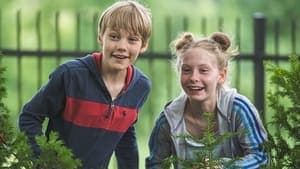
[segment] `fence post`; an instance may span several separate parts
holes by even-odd
[[[265,76],[264,71],[263,58],[265,54],[265,41],[266,33],[265,35],[266,25],[265,27],[266,20],[265,16],[261,13],[254,13],[254,58],[253,56],[254,62],[254,74],[255,88],[254,99],[255,105],[260,113],[261,113],[262,120],[265,121]]]

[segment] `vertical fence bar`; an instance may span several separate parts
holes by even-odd
[[[206,18],[203,17],[201,20],[201,31],[203,35],[206,35],[207,33],[207,29]]]
[[[98,38],[98,13],[96,12],[93,16],[93,25],[92,29],[93,33],[92,36],[93,36],[92,38],[94,43],[93,44],[93,48],[96,52],[97,51],[99,47],[98,46],[98,40],[97,42]]]
[[[55,17],[55,29],[56,45],[56,53],[57,51],[56,60],[56,65],[59,65],[61,58],[61,40],[60,36],[59,21],[60,13],[61,12],[57,11]]]
[[[22,105],[22,97],[23,99],[22,92],[22,85],[21,87],[22,81],[22,76],[21,72],[22,68],[22,63],[21,57],[22,57],[20,53],[21,49],[21,10],[18,10],[17,13],[17,45],[18,56],[17,57],[17,81],[18,99],[18,110],[20,110]]]
[[[189,26],[188,23],[188,18],[189,17],[185,16],[183,18],[183,31],[187,31]]]
[[[279,47],[280,49],[279,43],[279,39],[280,25],[279,20],[276,19],[274,25],[274,47],[275,57],[278,58],[279,56]],[[275,61],[278,66],[278,59],[275,60]]]
[[[148,128],[152,128],[153,124],[153,123],[155,120],[155,114],[153,108],[154,103],[153,105],[154,98],[153,93],[154,92],[150,92],[150,96],[147,98],[149,98],[147,102],[148,102],[149,111],[150,115],[149,116],[150,119],[148,125],[147,129]],[[155,74],[154,67],[153,69],[154,64],[154,60],[152,56],[150,54],[147,58],[148,61],[149,59],[148,66],[150,77],[156,77]],[[154,45],[154,36],[152,36],[150,40],[148,48],[150,48],[147,50],[153,51]],[[153,81],[156,79],[153,79],[152,86],[155,82]],[[152,32],[152,34],[154,30],[153,28]]]
[[[241,35],[240,37],[241,33],[241,22],[240,18],[237,18],[236,21],[236,36],[235,34],[236,38],[235,37],[236,41],[236,45],[238,46],[240,52],[241,50]],[[238,89],[240,89],[240,80],[241,74],[240,76],[241,68],[241,63],[240,59],[237,59],[236,62],[235,80],[235,87]]]
[[[255,94],[254,92],[255,105],[260,113],[261,113],[262,119],[264,122],[265,120],[265,100],[264,102],[265,96],[264,84],[265,80],[264,73],[263,58],[265,54],[265,41],[266,33],[265,35],[266,25],[266,20],[265,16],[261,13],[255,13],[254,16],[254,58],[253,56],[254,62],[254,68]]]
[[[291,37],[292,49],[292,53],[295,54],[296,54],[296,23],[295,19],[292,19],[291,24]]]
[[[81,51],[80,50],[80,38],[81,40],[80,33],[80,25],[81,23],[80,14],[78,11],[76,14],[76,40],[75,44],[76,42],[75,46],[77,47],[75,47],[77,52]]]
[[[167,98],[168,100],[171,99],[172,95],[173,87],[172,79],[173,80],[171,75],[172,65],[171,63],[167,61],[166,64],[167,64],[166,67],[166,73],[170,76],[167,76],[168,78],[166,85],[167,89]],[[166,20],[166,44],[168,44],[170,43],[172,38],[172,33],[171,20],[172,19],[168,18]],[[166,51],[168,51],[168,47],[170,46],[167,45],[167,47]]]
[[[38,11],[36,19],[36,26],[37,42],[37,58],[38,56],[37,69],[38,79],[37,84],[37,88],[38,90],[41,86],[42,82],[42,57],[40,53],[41,51],[42,42],[41,39],[41,11]]]
[[[279,20],[276,19],[274,25],[274,43],[275,57],[278,58],[279,56],[279,40],[280,28],[280,24]],[[276,132],[280,132],[279,126],[277,124],[276,127]],[[276,65],[279,65],[279,61],[280,60],[276,59],[275,60]],[[278,91],[279,89],[279,88],[277,84],[276,83],[275,90]],[[276,99],[279,100],[280,95],[279,97],[277,94]],[[277,115],[278,111],[279,110],[274,110]]]
[[[223,19],[221,16],[218,20],[218,23],[217,30],[221,32],[223,31],[223,26],[224,24]]]

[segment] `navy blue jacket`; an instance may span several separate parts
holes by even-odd
[[[123,90],[115,100],[112,100],[110,95],[101,77],[98,67],[101,60],[102,53],[94,53],[93,55],[89,55],[69,61],[61,65],[49,76],[49,80],[32,98],[29,102],[24,105],[19,118],[19,128],[28,135],[35,153],[39,153],[39,149],[34,140],[34,136],[43,134],[42,127],[45,118],[49,118],[46,135],[51,131],[55,131],[59,133],[60,138],[64,141],[65,145],[71,149],[75,157],[81,159],[84,169],[90,169],[107,168],[113,152],[115,153],[118,163],[119,169],[134,169],[138,168],[138,152],[134,125],[137,119],[139,111],[145,102],[150,91],[151,85],[149,80],[139,69],[134,66],[129,67],[127,73],[126,84]]]

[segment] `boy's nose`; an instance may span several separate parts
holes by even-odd
[[[121,39],[117,44],[117,49],[120,50],[126,50],[127,46],[128,45],[127,40]]]

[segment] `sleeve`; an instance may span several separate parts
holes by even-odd
[[[136,137],[135,130],[134,126],[131,126],[126,132],[121,139],[116,148],[115,153],[119,169],[138,169],[138,153],[137,142]]]
[[[166,158],[171,156],[173,151],[173,146],[171,138],[170,129],[170,127],[165,116],[164,117],[164,113],[161,113],[160,117],[157,120],[151,134],[148,145],[150,154],[146,159],[145,166],[146,164],[146,169],[159,169],[163,168],[163,160]]]
[[[240,135],[238,140],[241,148],[242,148],[243,156],[239,160],[234,163],[234,165],[240,168],[247,169],[251,169],[258,168],[263,165],[267,163],[268,159],[267,153],[263,147],[263,143],[267,141],[267,134],[259,115],[256,108],[254,106],[248,99],[242,98],[236,98],[234,101],[234,112],[236,112],[239,120],[236,131],[245,131],[245,133]]]
[[[61,68],[57,68],[49,77],[48,82],[42,87],[36,93],[23,107],[20,113],[19,119],[18,123],[20,131],[25,133],[28,137],[31,145],[33,149],[35,155],[39,155],[39,149],[35,141],[35,136],[43,134],[42,126],[44,121],[46,117],[50,118],[63,111],[65,100],[64,82],[63,78],[64,78],[63,74],[64,74]]]

